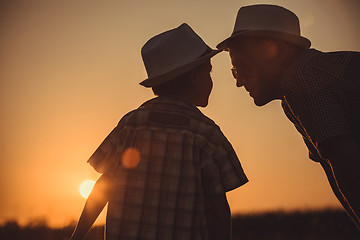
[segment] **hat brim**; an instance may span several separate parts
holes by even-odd
[[[211,58],[220,52],[222,51],[220,50],[215,50],[211,49],[211,52],[198,58],[193,61],[186,64],[177,68],[167,72],[160,75],[154,76],[145,80],[141,82],[140,81],[140,85],[147,87],[152,87],[160,85],[182,75],[183,74],[192,70],[204,63],[209,59]]]
[[[228,45],[229,41],[237,37],[261,37],[282,40],[292,43],[306,49],[310,48],[311,44],[310,40],[304,37],[287,33],[274,31],[256,30],[247,30],[245,31],[241,31],[233,33],[231,36],[218,44],[217,47],[219,50],[223,50],[228,51]]]

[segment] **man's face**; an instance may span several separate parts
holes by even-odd
[[[245,37],[237,40],[230,48],[229,52],[235,75],[237,87],[244,87],[249,93],[257,106],[262,106],[275,99],[280,99],[280,88],[281,66],[278,55],[278,48],[274,40],[251,37]]]

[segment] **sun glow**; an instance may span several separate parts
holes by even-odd
[[[95,183],[95,181],[91,180],[86,180],[82,182],[79,189],[80,194],[83,198],[87,199],[92,190],[93,187]]]

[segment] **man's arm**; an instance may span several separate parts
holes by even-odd
[[[360,229],[360,219],[359,221],[360,213],[360,148],[359,144],[354,137],[348,136],[339,136],[330,139],[321,144],[319,147],[321,155],[329,161],[331,165],[333,173],[335,177],[337,183],[342,193],[351,206],[352,209],[356,215],[354,221]]]
[[[106,176],[103,174],[98,180],[95,184],[87,200],[74,232],[70,238],[70,240],[77,240],[84,239],[86,235],[97,218],[105,206],[108,201],[109,187],[109,182]]]
[[[231,239],[231,213],[225,193],[224,194],[220,194],[209,196],[207,210],[207,218],[209,230],[209,239],[214,240],[226,240]]]

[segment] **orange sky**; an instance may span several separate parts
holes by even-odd
[[[125,113],[137,107],[144,101],[152,97],[152,91],[137,84],[146,77],[140,54],[140,48],[152,36],[187,22],[212,48],[231,33],[237,11],[241,4],[258,3],[276,3],[293,10],[300,18],[303,35],[311,39],[314,47],[323,51],[342,50],[360,50],[360,36],[357,30],[360,22],[358,15],[360,8],[357,0],[323,0],[233,1],[125,1],[97,1],[93,0],[33,1],[18,1],[0,2],[0,82],[1,135],[0,140],[0,168],[2,172],[0,180],[0,223],[10,219],[16,219],[23,223],[37,219],[45,219],[52,225],[62,225],[78,218],[85,200],[80,196],[78,188],[81,182],[87,179],[96,179],[99,175],[86,163],[87,159]],[[243,89],[236,88],[230,70],[230,60],[225,52],[213,58],[213,72],[214,88],[208,108],[201,110],[218,123],[238,154],[250,182],[228,195],[233,213],[275,210],[280,209],[289,210],[307,208],[335,207],[339,206],[328,185],[321,168],[307,157],[307,152],[299,134],[283,114],[278,100],[260,108],[255,106],[252,100]]]

